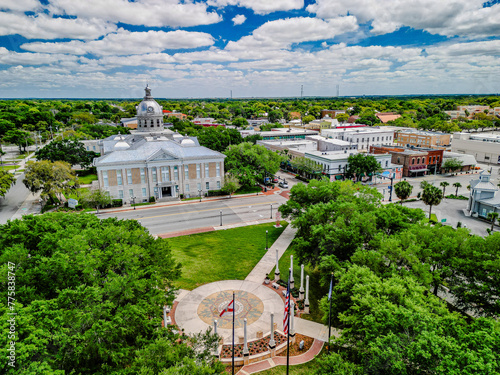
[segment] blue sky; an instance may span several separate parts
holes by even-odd
[[[454,0],[209,0],[202,1],[161,0],[3,0],[0,4],[0,98],[58,98],[140,98],[147,83],[151,86],[155,97],[178,98],[229,97],[231,89],[234,97],[297,97],[303,85],[305,96],[335,96],[337,84],[342,96],[436,94],[479,94],[498,93],[500,65],[500,5],[498,1]]]

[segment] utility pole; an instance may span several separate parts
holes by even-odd
[[[303,85],[301,85],[301,99],[303,96]]]

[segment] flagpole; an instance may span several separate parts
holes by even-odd
[[[288,284],[288,294],[289,296],[287,309],[288,307],[287,318],[287,361],[286,374],[288,375],[289,373],[289,345],[290,325],[290,298],[291,300],[290,291],[290,282],[292,270],[290,269],[289,273]]]
[[[329,307],[328,326],[329,330],[328,331],[328,343],[327,352],[329,355],[330,347],[331,327],[331,311],[332,297],[331,299],[333,280],[333,271],[331,274],[331,280],[329,294]]]
[[[233,310],[232,329],[232,375],[234,375],[234,365],[235,355],[234,336],[235,317],[235,293],[233,290]]]

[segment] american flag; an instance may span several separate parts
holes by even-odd
[[[283,330],[286,336],[287,334],[288,336],[288,322],[290,298],[290,279],[289,279],[286,293],[284,314],[283,323]]]

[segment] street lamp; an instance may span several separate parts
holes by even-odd
[[[220,210],[220,226],[222,226],[222,210]]]
[[[200,203],[202,200],[202,195],[201,197],[202,190],[197,190],[199,191],[199,195]]]
[[[270,219],[272,219],[272,210],[273,206],[271,203],[270,208]]]
[[[268,230],[266,230],[266,252],[268,249]]]
[[[135,201],[136,197],[131,197],[133,208],[135,210],[136,210]]]

